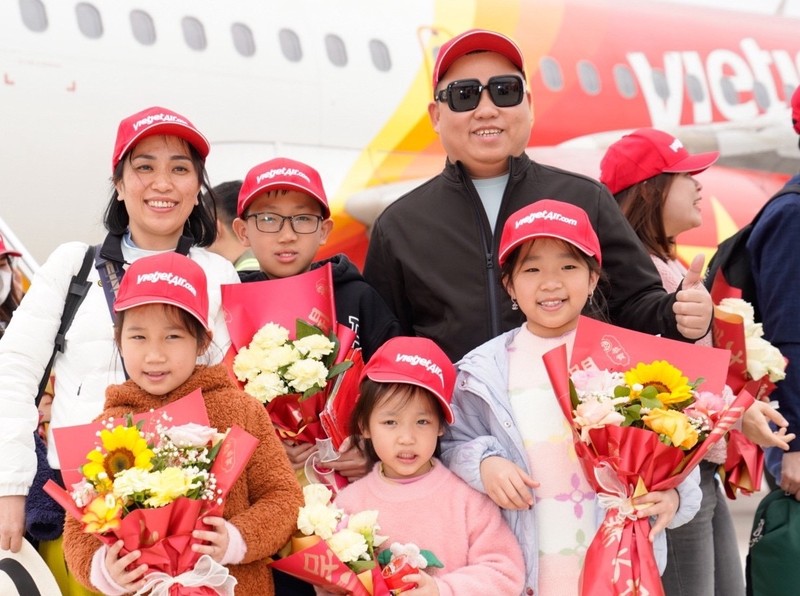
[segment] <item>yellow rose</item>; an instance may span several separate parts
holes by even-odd
[[[690,449],[697,444],[699,438],[697,430],[691,425],[687,416],[681,412],[674,410],[665,410],[656,408],[642,418],[645,424],[654,431],[669,438],[674,446],[680,447],[684,449]]]

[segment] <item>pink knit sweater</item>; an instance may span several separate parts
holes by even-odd
[[[436,460],[433,469],[426,475],[411,483],[399,484],[381,476],[378,464],[368,475],[345,488],[336,498],[336,504],[350,514],[369,509],[378,510],[379,534],[390,537],[383,545],[387,549],[392,542],[413,543],[434,553],[444,565],[444,569],[430,568],[425,570],[436,578],[440,596],[460,595],[520,594],[524,584],[524,564],[520,549],[514,536],[501,516],[500,510],[487,496],[475,491]]]

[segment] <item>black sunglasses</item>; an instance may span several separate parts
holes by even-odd
[[[524,87],[522,78],[515,75],[503,75],[490,78],[485,86],[478,79],[470,79],[455,81],[448,84],[446,88],[435,94],[434,100],[442,102],[446,101],[453,112],[464,112],[474,110],[478,105],[483,91],[488,90],[493,103],[498,107],[511,107],[521,104],[524,94]]]

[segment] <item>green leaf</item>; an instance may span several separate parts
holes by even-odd
[[[335,365],[330,368],[326,379],[332,379],[344,372],[352,366],[353,362],[348,360],[343,362],[342,362]]]
[[[651,399],[656,398],[658,394],[658,390],[655,386],[651,385],[647,385],[641,390],[640,395],[643,402],[646,399]]]
[[[323,332],[316,326],[310,324],[303,320],[298,318],[296,321],[296,339],[301,339],[308,336],[315,335],[323,335]]]
[[[419,552],[425,559],[429,567],[443,568],[444,566],[442,562],[438,559],[432,551],[424,549]]]
[[[357,574],[374,568],[377,563],[373,560],[358,560],[347,564],[353,572]]]
[[[622,397],[626,397],[630,396],[631,391],[629,387],[623,385],[619,385],[614,388],[614,397],[617,398]]]
[[[641,406],[652,410],[656,408],[663,409],[663,404],[657,397],[653,397],[645,396],[643,391],[641,397]]]
[[[308,399],[323,389],[319,385],[315,385],[304,392],[301,396],[298,401],[302,402]]]
[[[391,558],[392,554],[389,549],[384,549],[378,554],[377,558],[378,564],[382,567],[386,566],[389,562]]]
[[[571,404],[573,409],[577,408],[580,402],[572,380],[570,378],[569,384],[570,398]]]

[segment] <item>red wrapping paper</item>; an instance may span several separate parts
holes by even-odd
[[[557,398],[565,416],[572,424],[576,452],[587,480],[601,499],[610,494],[623,500],[633,495],[635,487],[641,483],[646,491],[660,491],[674,488],[696,467],[712,445],[724,435],[752,402],[752,397],[743,391],[722,414],[707,439],[689,452],[660,443],[657,433],[645,429],[610,426],[589,430],[590,445],[580,440],[580,430],[573,420],[566,346],[562,345],[543,356]],[[572,359],[572,369],[592,366],[602,369],[621,371],[634,367],[637,363],[663,359],[682,370],[688,377],[701,376],[707,379],[704,388],[716,387],[722,390],[729,356],[723,351],[651,336],[582,318],[576,333]],[[608,508],[603,522],[587,551],[581,578],[580,596],[603,596],[627,593],[660,596],[664,594],[652,546],[647,537],[650,531],[649,520],[625,517],[622,505]],[[691,373],[701,365],[704,374]]]
[[[760,491],[761,487],[764,467],[764,450],[745,437],[741,431],[733,429],[728,433],[727,454],[726,460],[721,467],[720,474],[726,495],[731,499],[735,499],[738,490],[747,495]]]
[[[359,379],[364,366],[361,349],[355,349],[349,357],[354,364],[338,378],[331,391],[319,415],[319,419],[323,429],[331,441],[334,448],[340,450],[344,442],[350,435],[350,419],[359,395]]]
[[[146,563],[152,571],[160,571],[174,577],[192,568],[201,556],[189,548],[196,540],[190,535],[194,529],[210,530],[200,519],[208,515],[222,516],[223,505],[183,497],[164,507],[151,509],[137,509],[122,518],[120,526],[111,532],[95,535],[100,541],[109,546],[121,539],[124,543],[120,557],[138,548],[142,554],[137,563]],[[258,445],[258,440],[238,426],[233,426],[227,434],[211,468],[217,479],[217,488],[221,491],[220,498],[224,499],[240,476]],[[173,418],[171,425],[181,425],[176,419],[208,425],[208,418],[201,392],[195,392],[160,409],[134,416],[134,419],[153,419],[167,410]],[[86,454],[97,443],[96,433],[104,427],[100,422],[64,430],[64,436],[89,438],[87,449],[80,451],[72,445],[56,442],[61,465],[70,470],[77,470],[86,460]],[[84,511],[76,505],[68,492],[51,480],[44,487],[45,491],[71,515],[80,521]],[[218,594],[210,588],[192,588],[172,586],[169,594],[192,595]],[[68,475],[64,474],[66,484]]]
[[[324,540],[320,539],[317,543],[271,563],[272,567],[333,593],[345,593],[357,596],[391,596],[382,577],[379,566],[376,564],[371,573],[373,590],[369,591],[365,585],[351,569],[337,557]]]

